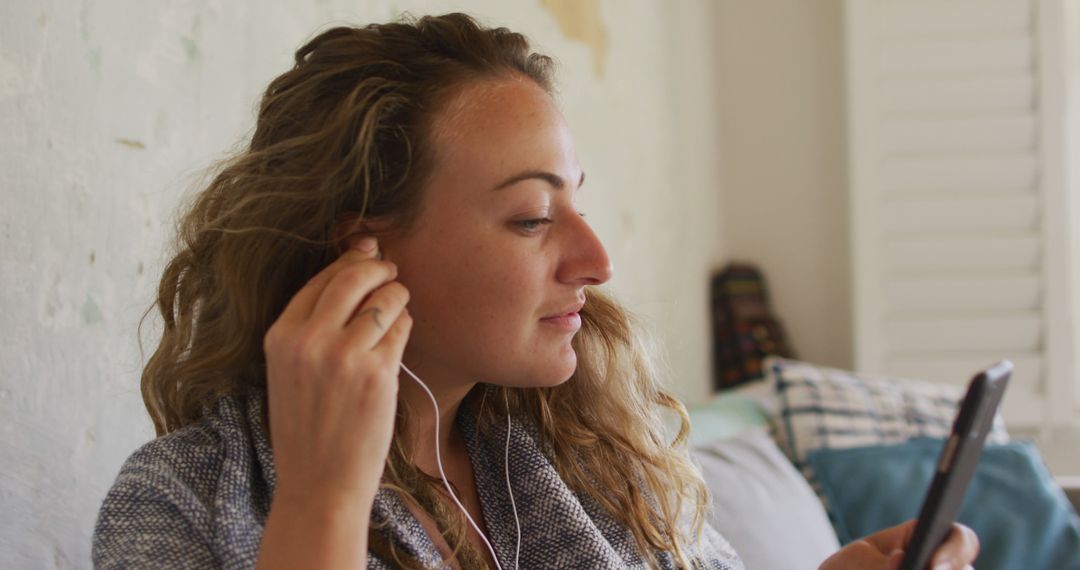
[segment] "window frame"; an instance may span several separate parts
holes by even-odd
[[[1080,333],[1080,226],[1080,185],[1076,176],[1080,171],[1080,116],[1080,4],[1069,0],[1040,0],[1035,3],[1038,17],[1042,71],[1039,106],[1043,116],[1040,143],[1043,149],[1044,197],[1044,222],[1047,233],[1044,269],[1046,280],[1047,325],[1046,340],[1048,368],[1045,372],[1045,393],[1047,412],[1043,427],[1047,432],[1062,428],[1080,428]]]

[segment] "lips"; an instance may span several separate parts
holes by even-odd
[[[544,317],[541,318],[545,319],[553,319],[572,316],[580,312],[586,302],[582,299],[573,303],[555,311],[555,312]]]
[[[565,306],[552,315],[541,318],[540,322],[546,325],[554,327],[562,334],[568,332],[572,334],[581,328],[581,316],[578,314],[584,305],[584,300],[579,300],[570,305]]]

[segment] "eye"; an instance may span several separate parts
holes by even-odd
[[[541,225],[547,225],[552,223],[552,219],[547,217],[539,218],[515,221],[514,225],[527,232],[534,232],[538,231]]]

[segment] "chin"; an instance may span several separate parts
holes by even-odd
[[[577,354],[570,344],[566,344],[557,348],[539,346],[535,344],[522,344],[530,348],[513,351],[513,358],[507,360],[501,359],[496,366],[474,376],[480,378],[490,378],[497,384],[509,387],[526,388],[548,388],[560,385],[568,381],[577,370]]]
[[[545,385],[551,387],[560,385],[568,381],[573,375],[577,367],[577,359],[573,349],[570,349],[570,354],[568,358],[564,356],[559,359],[561,366],[550,375],[551,382],[544,383]]]
[[[530,367],[531,371],[524,376],[522,387],[547,388],[558,386],[568,381],[573,375],[576,370],[577,359],[575,354],[571,351],[570,355],[560,354],[535,363],[535,367]]]
[[[572,378],[574,373],[576,369],[572,369],[567,373],[560,375],[557,380],[550,384],[551,387],[557,386],[567,382]]]

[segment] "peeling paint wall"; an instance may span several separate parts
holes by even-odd
[[[198,183],[202,170],[252,131],[254,104],[268,81],[289,66],[292,51],[326,23],[383,21],[403,12],[434,13],[462,9],[463,3],[443,1],[311,1],[197,0],[189,2],[96,1],[46,2],[16,0],[0,3],[0,241],[0,321],[5,335],[0,352],[0,566],[15,568],[88,568],[89,541],[97,510],[123,459],[153,434],[140,400],[138,384],[144,357],[139,351],[137,328],[160,274],[177,205]],[[467,10],[489,22],[524,32],[560,62],[561,104],[576,135],[581,160],[590,177],[582,205],[614,258],[616,294],[653,326],[668,352],[677,392],[690,399],[702,398],[708,386],[707,274],[722,254],[718,238],[721,209],[716,173],[708,11],[705,0],[689,0],[672,7],[650,0],[592,2],[586,27],[569,26],[564,2],[481,0],[467,3]],[[157,326],[151,318],[142,332],[146,350],[152,350]]]

